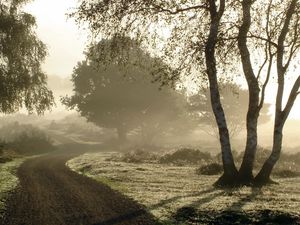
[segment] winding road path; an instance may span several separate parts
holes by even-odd
[[[29,160],[22,164],[17,173],[20,180],[20,185],[8,200],[8,206],[4,219],[0,221],[0,225],[122,225],[151,225],[155,224],[154,218],[140,205],[119,193],[112,190],[105,185],[71,171],[69,168],[65,166],[66,161],[82,153],[77,150],[67,152],[61,151]],[[72,148],[71,144],[68,148]]]

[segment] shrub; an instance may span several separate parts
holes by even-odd
[[[223,172],[223,166],[221,164],[217,163],[212,163],[199,167],[201,168],[196,169],[196,174],[201,175],[217,175]]]
[[[130,163],[140,163],[152,161],[157,160],[157,156],[154,154],[147,151],[141,150],[142,149],[139,149],[132,151],[122,154],[123,155],[116,160],[119,161]]]
[[[287,169],[282,169],[280,170],[274,170],[272,174],[275,176],[282,178],[289,178],[298,177],[300,176],[300,172],[295,171]]]
[[[0,163],[2,163],[11,162],[12,160],[12,158],[5,156],[0,156]]]
[[[196,164],[200,162],[211,160],[212,158],[210,154],[206,152],[201,152],[200,150],[187,148],[182,148],[172,153],[162,156],[159,161],[161,163],[173,163],[177,164],[188,163]]]
[[[12,150],[17,153],[26,155],[46,153],[54,150],[55,149],[50,138],[46,134],[46,133],[38,128],[31,125],[21,125],[18,123],[13,123],[1,128],[0,131],[0,136],[4,143],[5,141],[5,148]]]

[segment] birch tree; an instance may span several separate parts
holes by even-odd
[[[159,53],[164,60],[173,68],[169,73],[159,74],[159,70],[154,73],[157,81],[164,85],[171,84],[182,77],[194,76],[201,81],[207,81],[209,85],[211,104],[218,129],[224,172],[220,179],[215,183],[219,185],[231,185],[242,184],[251,185],[255,182],[264,184],[268,180],[273,167],[279,158],[282,140],[282,129],[290,111],[299,92],[299,77],[291,90],[286,106],[282,106],[285,76],[297,55],[299,46],[298,33],[298,12],[299,3],[295,0],[282,2],[275,0],[264,1],[246,0],[239,1],[207,0],[186,0],[162,1],[154,0],[106,1],[102,0],[94,1],[84,0],[73,15],[80,22],[88,22],[93,33],[105,37],[112,37],[116,35],[123,35],[137,38],[141,43]],[[221,103],[219,85],[222,80],[230,77],[233,81],[240,70],[247,84],[249,95],[248,109],[246,117],[247,140],[242,164],[238,172],[233,159],[229,133],[224,111]],[[253,166],[256,153],[258,139],[257,134],[257,124],[260,113],[264,105],[267,87],[274,73],[274,64],[277,69],[278,91],[276,101],[276,115],[274,131],[274,144],[272,154],[255,180],[253,173]]]
[[[268,2],[267,20],[268,26],[267,34],[265,42],[270,43],[275,50],[275,60],[276,72],[274,72],[277,82],[277,90],[275,108],[275,115],[273,135],[273,141],[272,152],[270,156],[266,161],[255,179],[256,183],[261,185],[270,182],[270,176],[273,168],[279,158],[282,149],[283,133],[283,128],[297,97],[300,93],[300,76],[297,72],[297,68],[299,67],[299,61],[296,59],[299,58],[300,38],[299,27],[300,29],[300,2],[296,0],[287,1],[283,5],[281,1],[272,0]],[[287,102],[283,101],[284,93],[284,89],[286,88],[287,78],[293,81],[291,90],[287,94]]]

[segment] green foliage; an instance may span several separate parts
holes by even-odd
[[[31,15],[21,11],[21,5],[27,1],[21,0],[6,0],[0,2],[0,112],[5,113],[13,113],[24,107],[30,112],[36,111],[39,115],[50,108],[54,103],[53,93],[46,87],[46,76],[41,69],[41,65],[47,54],[45,45],[37,38],[34,28],[36,25],[35,18]]]
[[[21,125],[18,123],[13,123],[5,126],[0,129],[0,135],[1,139],[5,142],[5,148],[9,149],[19,154],[26,155],[39,154],[49,152],[55,149],[52,142],[46,134],[46,133],[39,129],[30,125]]]
[[[212,158],[210,154],[206,152],[201,152],[200,150],[187,148],[183,148],[181,149],[175,151],[175,152],[167,154],[161,157],[159,161],[161,163],[165,163],[184,164],[191,164],[189,163],[195,164],[203,162],[209,160],[213,159]]]

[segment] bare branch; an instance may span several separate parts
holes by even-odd
[[[272,45],[277,48],[278,46],[278,44],[270,40],[272,39],[268,38],[267,38],[255,35],[250,33],[250,35],[247,35],[247,38],[253,38],[261,40],[266,42]]]
[[[273,58],[275,54],[271,54],[270,57],[269,63],[268,67],[267,76],[262,88],[261,93],[261,99],[258,107],[260,111],[261,108],[262,109],[264,103],[265,97],[265,93],[267,85],[270,79],[270,77],[272,66]]]

